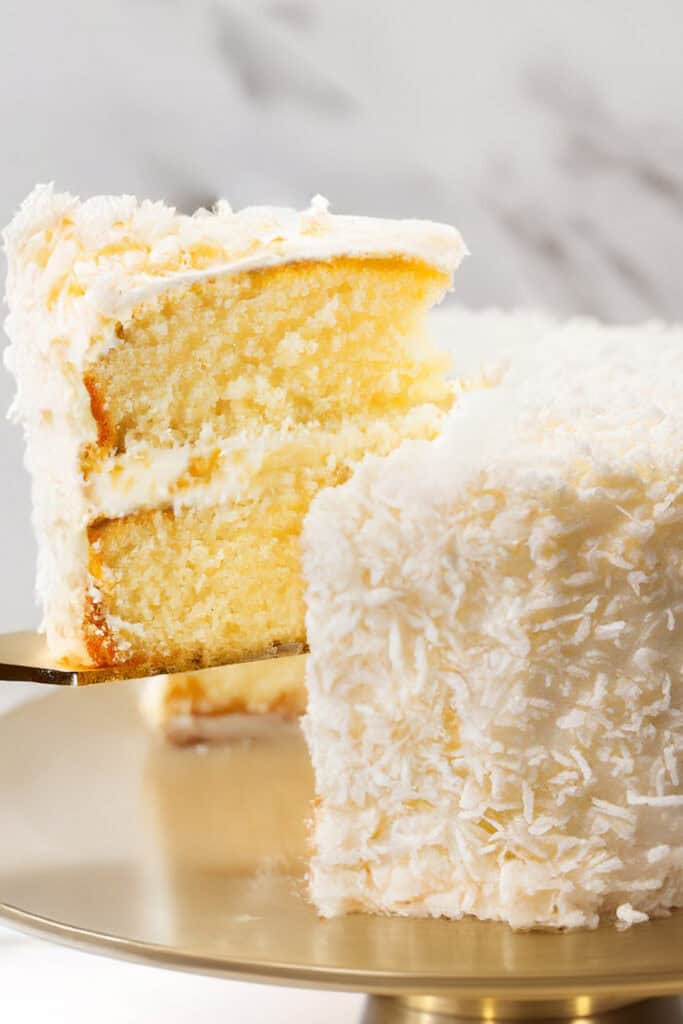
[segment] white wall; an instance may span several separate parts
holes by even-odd
[[[678,0],[575,0],[566,4],[544,0],[269,0],[59,0],[12,0],[2,6],[0,34],[0,221],[5,222],[34,182],[50,180],[80,194],[126,191],[167,198],[187,210],[226,195],[235,206],[262,202],[304,203],[316,190],[326,193],[337,211],[422,216],[456,222],[474,254],[458,277],[458,298],[473,305],[538,305],[615,320],[683,317],[683,76],[680,58],[683,6]],[[16,427],[0,424],[0,629],[20,628],[36,621],[32,600],[33,555],[28,493]],[[4,371],[0,375],[0,406],[6,408],[12,387]]]

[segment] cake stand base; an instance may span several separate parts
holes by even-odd
[[[372,996],[368,1000],[361,1024],[453,1024],[477,1021],[533,1021],[537,1024],[556,1022],[580,1021],[584,1024],[683,1024],[683,999],[676,997],[652,999],[646,1001],[624,1004],[622,999],[579,997],[561,1000],[517,1001],[490,999],[459,999],[446,996],[410,996],[400,997]]]

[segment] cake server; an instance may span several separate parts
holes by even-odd
[[[49,654],[43,634],[31,631],[0,634],[0,680],[33,682],[67,686],[78,686],[110,682],[118,679],[135,678],[178,673],[178,668],[171,664],[158,666],[152,671],[133,665],[124,665],[105,667],[72,666],[67,668]],[[306,646],[298,643],[278,644],[264,651],[262,655],[240,660],[255,661],[304,653]],[[220,665],[198,667],[192,671],[221,667]]]

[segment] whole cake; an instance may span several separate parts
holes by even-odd
[[[523,347],[487,375],[488,386],[463,392],[438,440],[408,442],[386,458],[369,457],[345,485],[321,492],[312,504],[303,532],[309,645],[307,733],[317,789],[311,895],[323,916],[358,910],[414,915],[497,919],[518,927],[595,927],[603,916],[628,926],[683,903],[683,414],[679,394],[683,374],[683,330],[659,328],[610,329],[579,321],[539,331],[540,342]]]
[[[448,362],[424,334],[425,313],[445,293],[465,249],[455,229],[426,222],[333,216],[319,197],[306,212],[264,207],[233,213],[225,203],[188,217],[158,202],[104,196],[85,201],[38,186],[6,230],[9,364],[18,381],[15,410],[25,427],[39,550],[38,588],[50,650],[69,663],[132,666],[148,672],[208,666],[302,647],[305,637],[299,540],[302,518],[319,487],[343,482],[366,451],[389,452],[405,437],[434,437],[454,397],[443,376]]]

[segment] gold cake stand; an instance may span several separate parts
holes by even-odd
[[[467,919],[461,921],[392,919],[359,915],[321,921],[305,900],[304,872],[311,780],[304,742],[293,727],[259,741],[240,741],[207,750],[170,749],[150,736],[138,713],[139,683],[122,682],[115,685],[62,690],[22,706],[0,718],[0,919],[16,928],[87,951],[177,969],[252,981],[368,992],[363,1024],[435,1024],[456,1019],[586,1019],[603,1022],[672,1024],[683,1020],[678,993],[683,992],[683,913],[620,932],[611,927],[567,934],[516,933],[504,926]]]

